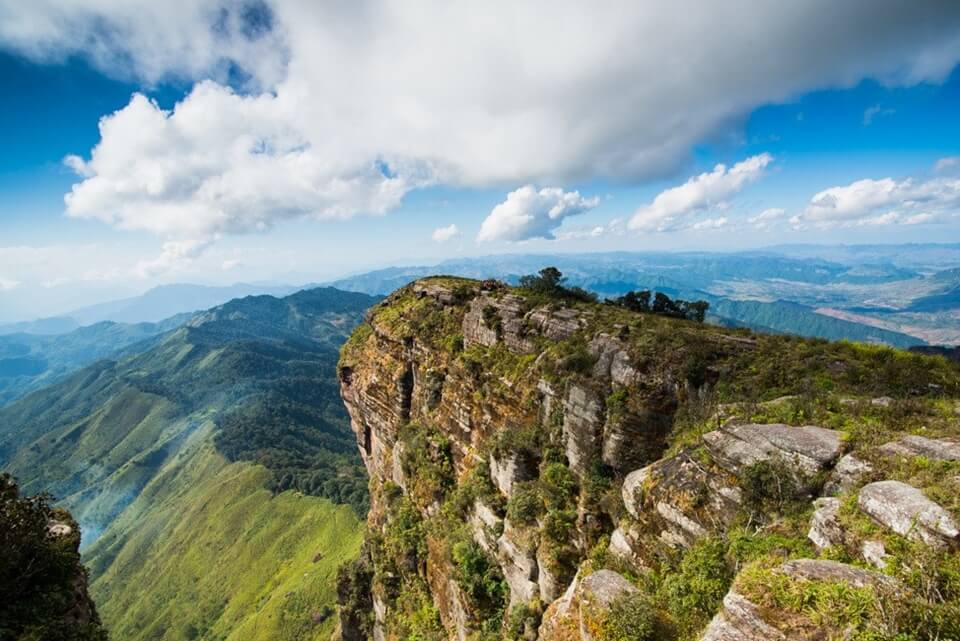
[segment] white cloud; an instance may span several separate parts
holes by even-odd
[[[243,262],[238,259],[225,259],[221,264],[221,269],[224,271],[229,271],[243,266]]]
[[[439,243],[445,243],[462,235],[459,229],[455,224],[451,224],[445,227],[441,227],[434,230],[431,236],[432,240]]]
[[[960,156],[953,156],[951,157],[945,157],[937,160],[934,166],[934,171],[938,173],[949,173],[960,169]]]
[[[894,114],[895,110],[891,108],[883,108],[879,104],[868,107],[863,114],[863,126],[870,126],[878,116],[889,116]]]
[[[748,218],[747,221],[755,230],[766,230],[770,228],[777,222],[783,219],[786,214],[785,210],[781,208],[768,208],[755,216]]]
[[[212,241],[200,240],[187,240],[185,241],[169,241],[164,243],[160,255],[153,259],[143,260],[138,263],[135,269],[136,274],[141,278],[151,278],[172,271],[183,269],[202,254],[210,245]]]
[[[815,194],[803,213],[790,219],[794,227],[803,229],[811,227],[826,229],[840,226],[851,227],[868,225],[917,224],[936,222],[956,216],[960,211],[960,178],[936,178],[925,181],[919,181],[909,178],[899,181],[889,177],[881,179],[862,179],[845,186],[832,187]]]
[[[308,0],[0,0],[0,46],[45,62],[82,54],[101,68],[152,83],[171,77],[203,82],[169,114],[140,97],[101,124],[101,141],[88,161],[68,160],[81,179],[68,200],[70,214],[180,238],[256,230],[292,217],[330,218],[389,211],[412,189],[436,183],[464,186],[570,183],[595,177],[640,180],[669,175],[688,160],[691,147],[716,134],[726,133],[757,105],[787,101],[811,89],[853,86],[867,76],[894,86],[942,80],[960,59],[960,4],[936,0],[810,1],[789,6],[756,0],[703,4],[693,11],[683,3],[613,3],[601,8],[577,2],[393,3],[371,0],[335,4]],[[235,96],[221,85],[229,79],[252,96]]]
[[[543,188],[538,191],[533,185],[525,185],[508,194],[506,200],[495,207],[483,222],[477,238],[477,242],[504,241],[521,241],[537,238],[554,238],[554,231],[559,228],[565,218],[581,214],[597,206],[600,202],[599,197],[583,198],[578,191],[566,192],[559,188]]]
[[[19,286],[22,282],[16,280],[4,278],[0,277],[0,291],[9,291],[14,289]]]
[[[696,223],[689,221],[691,217],[710,208],[725,209],[728,201],[746,185],[758,179],[773,159],[771,155],[764,153],[749,158],[728,168],[720,163],[712,171],[690,178],[685,184],[662,191],[653,201],[637,210],[629,222],[630,230],[667,232],[687,228]]]
[[[717,218],[709,218],[698,221],[690,225],[689,229],[696,231],[707,230],[716,230],[727,226],[730,222],[727,217],[719,217]]]

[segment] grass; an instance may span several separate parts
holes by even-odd
[[[92,570],[92,593],[112,637],[128,640],[153,639],[176,641],[202,638],[234,641],[327,639],[332,630],[336,567],[357,554],[362,536],[362,527],[351,508],[290,491],[275,495],[269,490],[270,474],[266,468],[248,463],[228,463],[205,438],[200,438],[188,454],[164,468],[85,557]]]

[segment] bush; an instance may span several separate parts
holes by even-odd
[[[506,583],[498,566],[490,560],[481,547],[470,538],[454,544],[451,551],[457,583],[479,610],[486,612],[502,610],[508,590]]]
[[[600,641],[651,641],[663,637],[658,632],[658,616],[655,608],[646,595],[642,594],[621,597],[613,602],[601,628]]]
[[[521,525],[532,525],[543,512],[544,506],[536,481],[516,485],[507,504],[507,517],[511,522]]]
[[[677,569],[666,577],[661,588],[671,614],[681,632],[689,633],[698,630],[705,625],[719,608],[733,578],[733,573],[726,561],[726,544],[720,539],[709,538],[699,540],[684,555]]]
[[[749,510],[752,518],[759,519],[772,512],[778,514],[792,513],[804,508],[807,504],[805,487],[807,479],[801,479],[787,463],[781,460],[765,460],[759,461],[744,468],[740,479],[745,507]]]

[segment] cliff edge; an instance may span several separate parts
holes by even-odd
[[[960,629],[960,532],[960,369],[945,360],[874,346],[750,333],[591,302],[559,289],[551,294],[452,277],[433,277],[403,287],[373,309],[342,350],[338,371],[342,395],[370,478],[371,504],[362,558],[339,572],[340,634],[344,640],[504,639],[606,641],[665,639],[955,638]]]

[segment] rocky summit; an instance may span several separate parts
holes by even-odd
[[[362,557],[339,572],[340,632],[342,639],[613,641],[656,639],[948,639],[960,635],[960,565],[958,561],[960,370],[946,360],[881,347],[754,333],[599,304],[562,287],[551,293],[447,276],[414,281],[373,308],[342,350],[338,369],[341,391],[371,483],[371,506]]]

